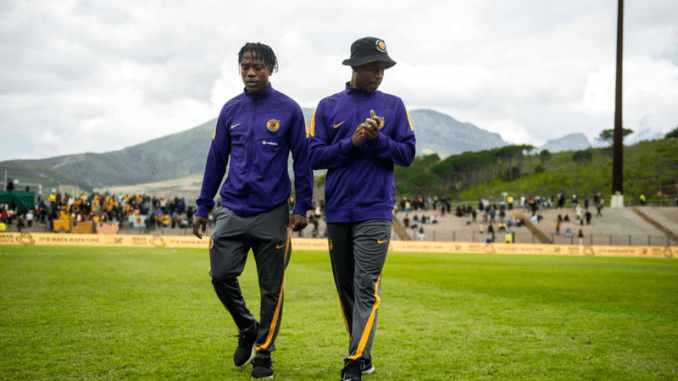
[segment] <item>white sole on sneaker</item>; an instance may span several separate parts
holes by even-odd
[[[362,373],[363,375],[367,374],[371,374],[375,371],[375,367],[372,365],[371,367],[367,369],[363,369]]]
[[[253,345],[250,357],[248,357],[250,358],[239,367],[242,367],[248,365],[251,363],[255,356],[255,354],[254,345]]]
[[[254,345],[253,345],[250,358],[247,361],[244,365],[249,365],[251,363],[255,356],[256,351],[255,353]]]

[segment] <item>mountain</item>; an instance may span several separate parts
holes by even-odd
[[[175,179],[203,173],[205,161],[213,133],[216,127],[216,118],[191,129],[125,148],[121,150],[103,153],[86,153],[35,160],[7,161],[6,167],[23,169],[21,176],[23,182],[36,182],[40,180],[44,187],[54,187],[72,178],[71,184],[77,185],[86,190],[98,187],[118,185],[130,185]],[[413,110],[410,114],[417,138],[416,155],[421,155],[436,152],[441,158],[466,151],[477,151],[507,145],[498,134],[488,132],[468,123],[462,123],[447,115],[431,110]],[[309,127],[313,109],[302,109]],[[35,167],[35,171],[27,170]]]
[[[5,167],[20,169],[35,167],[34,173],[22,173],[21,182],[40,182],[45,187],[54,187],[65,182],[57,181],[57,177],[46,169],[59,173],[63,177],[73,179],[69,184],[77,185],[82,189],[90,191],[96,187],[115,185],[130,185],[183,177],[203,172],[210,141],[216,125],[216,120],[212,120],[189,130],[159,138],[120,150],[104,153],[88,153],[69,155],[37,160],[8,161],[2,163]],[[17,177],[16,170],[12,170],[12,176]]]
[[[430,110],[423,109],[410,111],[410,115],[415,131],[417,141],[416,148],[417,155],[436,153],[442,158],[452,155],[468,151],[474,152],[508,145],[508,143],[502,140],[499,134],[483,130],[472,124],[459,122],[451,116]]]
[[[552,153],[564,151],[577,151],[584,150],[590,147],[591,145],[587,137],[582,133],[574,133],[555,139],[550,139],[541,147],[537,150],[540,151],[547,150]]]
[[[448,115],[427,109],[411,110],[410,115],[416,136],[416,152],[418,156],[436,153],[442,158],[467,151],[477,151],[509,145],[502,140],[499,134],[489,132],[469,123],[462,123]],[[303,111],[309,127],[314,110],[305,108]]]
[[[603,148],[612,146],[612,141],[602,141],[595,138],[591,143],[583,133],[574,133],[555,139],[550,139],[541,147],[537,149],[537,152],[547,149],[550,153],[565,151],[577,151],[584,150],[588,148]],[[632,146],[642,141],[660,140],[664,138],[664,134],[647,130],[642,130],[630,134],[624,138],[624,146]]]

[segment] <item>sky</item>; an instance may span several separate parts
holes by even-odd
[[[582,132],[591,140],[614,125],[617,0],[573,0],[562,2],[537,0],[413,1],[344,1],[104,0],[1,0],[0,5],[0,160],[35,159],[86,152],[109,152],[189,129],[217,117],[223,104],[244,90],[237,63],[237,53],[246,42],[268,43],[277,55],[280,69],[269,78],[273,86],[296,100],[303,107],[314,108],[322,97],[342,91],[352,72],[340,63],[349,56],[352,41],[367,36],[382,38],[397,65],[386,71],[380,90],[401,97],[409,110],[432,109],[498,134],[508,143],[542,145],[548,140]],[[624,128],[664,133],[678,127],[678,0],[629,0],[625,2],[624,75]]]

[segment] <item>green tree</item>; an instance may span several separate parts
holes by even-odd
[[[572,160],[579,163],[580,165],[584,165],[584,163],[588,161],[592,161],[593,155],[592,150],[588,149],[587,150],[579,151],[575,152],[572,157]]]
[[[676,128],[666,134],[665,137],[666,139],[673,138],[673,139],[678,138],[678,125]]]
[[[612,143],[614,138],[614,130],[612,129],[608,129],[601,131],[601,132],[597,139],[604,142]],[[628,135],[634,132],[632,129],[623,128],[623,134],[622,139],[624,138]]]
[[[546,150],[542,150],[539,154],[540,161],[542,165],[544,164],[551,159],[551,154],[548,150],[544,149]]]

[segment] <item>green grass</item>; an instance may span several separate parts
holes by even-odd
[[[678,380],[678,261],[666,258],[612,258],[503,255],[389,254],[384,274],[378,329],[372,353],[377,371],[363,379],[369,381],[396,380]],[[236,344],[234,324],[213,293],[207,272],[209,264],[206,250],[0,246],[0,380],[247,380],[252,367],[234,368],[231,357]],[[348,343],[326,253],[294,251],[286,277],[285,311],[274,357],[275,380],[337,380]],[[240,281],[251,311],[259,311],[255,264],[251,258]]]

